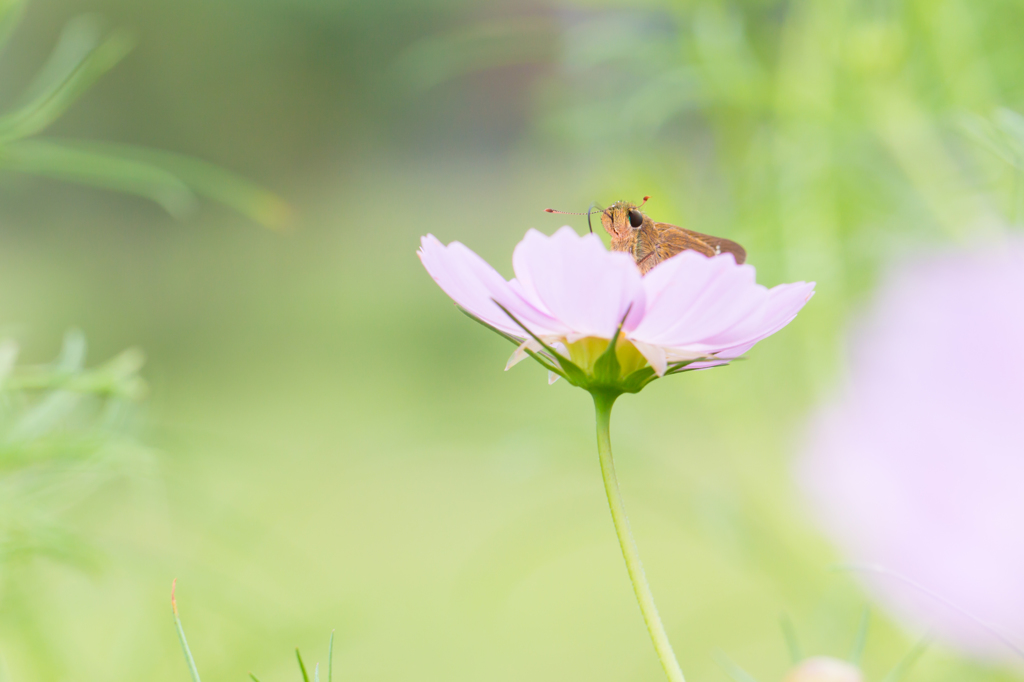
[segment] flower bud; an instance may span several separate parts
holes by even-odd
[[[847,662],[839,659],[823,656],[807,658],[789,672],[784,682],[863,682],[863,676],[858,668]]]

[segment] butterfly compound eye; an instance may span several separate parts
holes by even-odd
[[[630,225],[634,228],[638,228],[642,225],[643,221],[643,216],[638,210],[634,209],[630,209],[628,213]]]

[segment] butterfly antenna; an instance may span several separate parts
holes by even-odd
[[[588,215],[589,211],[587,212],[568,212],[547,208],[543,211],[550,213],[569,215]]]
[[[651,197],[649,196],[644,196],[643,199],[642,203],[638,206],[638,208],[642,208],[647,202]]]
[[[597,202],[592,202],[588,209],[587,213],[588,225],[591,234],[594,233],[591,222],[591,214],[596,209],[600,211],[599,207],[597,206]]]
[[[591,215],[595,213],[604,213],[605,211],[600,209],[596,202],[593,202],[589,207],[587,212],[569,212],[557,210],[550,208],[543,209],[545,212],[557,214],[572,215],[583,215],[587,216],[590,233],[594,233],[591,222]]]

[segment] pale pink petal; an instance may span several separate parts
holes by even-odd
[[[633,344],[654,370],[657,376],[662,377],[667,369],[668,362],[665,348],[660,346],[656,346],[637,341],[632,341]]]
[[[755,282],[755,269],[749,265],[736,265],[731,253],[709,258],[695,252],[686,251],[655,267],[644,279],[647,301],[646,316],[629,338],[636,341],[666,346],[678,351],[686,350],[708,354],[721,352],[732,347],[750,345],[776,332],[791,321],[813,293],[814,284],[801,283],[781,285],[769,290]]]
[[[505,372],[523,360],[529,357],[528,350],[536,353],[542,351],[542,347],[539,342],[532,338],[526,338],[516,349],[512,354],[507,362]]]
[[[705,369],[726,364],[730,361],[742,356],[754,346],[756,342],[753,342],[742,345],[723,349],[715,353],[714,357],[719,359],[691,363],[686,368],[692,370]]]
[[[763,303],[757,312],[720,333],[702,339],[700,343],[707,348],[721,348],[755,343],[775,333],[787,325],[813,296],[815,283],[799,282],[779,285],[765,292]]]
[[[435,281],[458,305],[487,323],[507,333],[524,338],[525,332],[496,305],[496,300],[537,335],[559,334],[564,328],[556,321],[524,300],[502,276],[476,254],[459,242],[453,242],[446,247],[431,234],[422,238],[418,254],[424,266]]]
[[[531,229],[516,248],[513,257],[513,266],[524,296],[534,309],[546,311],[576,335],[610,338],[629,311],[626,328],[631,329],[644,314],[644,294],[639,272],[629,254],[607,251],[596,235],[579,236],[570,227],[564,227],[550,237]]]
[[[753,266],[736,264],[731,254],[709,258],[693,251],[685,251],[657,266],[644,278],[644,287],[647,294],[647,307],[644,319],[633,332],[632,337],[651,344],[680,347],[699,342],[736,324],[758,310],[766,297],[766,290],[755,283]]]

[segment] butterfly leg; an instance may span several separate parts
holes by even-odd
[[[636,263],[642,274],[645,274],[659,262],[654,260],[651,258],[656,255],[653,250]]]

